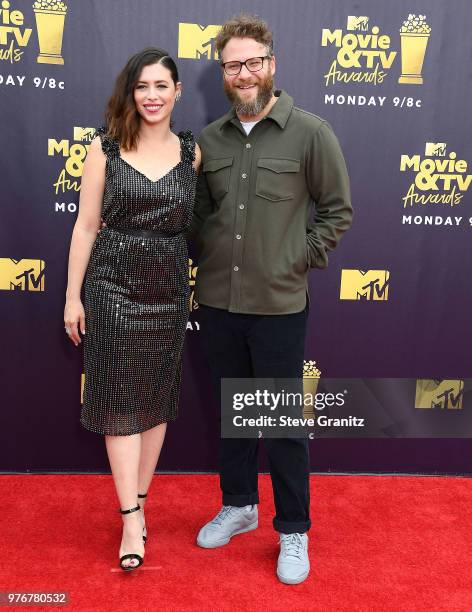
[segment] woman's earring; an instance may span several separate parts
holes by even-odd
[[[182,92],[178,91],[175,98],[175,102],[179,102],[181,97],[181,93]]]

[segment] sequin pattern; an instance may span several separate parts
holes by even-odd
[[[188,255],[184,233],[190,226],[195,192],[196,174],[191,162],[195,159],[195,144],[191,132],[178,133],[181,144],[181,161],[158,181],[152,181],[121,158],[118,142],[108,137],[104,127],[96,131],[107,159],[102,215],[107,226],[98,236],[93,246],[84,284],[86,323],[86,333],[84,343],[85,383],[81,423],[89,430],[106,435],[131,435],[175,419],[177,415],[181,372],[181,358],[189,306]],[[169,235],[148,237],[124,234],[120,230],[157,230]]]

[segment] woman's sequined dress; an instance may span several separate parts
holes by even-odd
[[[93,246],[84,284],[85,297],[86,331],[84,339],[85,381],[81,422],[85,428],[98,433],[112,435],[129,435],[139,433],[176,418],[180,386],[181,358],[189,307],[189,281],[187,245],[184,233],[190,227],[195,193],[196,174],[192,164],[195,157],[195,143],[191,132],[180,132],[181,161],[165,175],[156,181],[151,180],[121,158],[119,143],[107,136],[105,127],[97,131],[107,160],[102,216],[107,226],[98,236]]]

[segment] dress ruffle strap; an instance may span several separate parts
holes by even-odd
[[[108,158],[118,157],[120,154],[120,145],[116,140],[107,135],[107,128],[103,126],[96,129],[94,136],[99,136],[101,141],[102,149],[105,154]],[[193,133],[189,130],[185,131],[182,131],[178,134],[181,144],[182,159],[191,163],[195,160],[195,139]]]
[[[114,139],[107,135],[107,129],[104,125],[95,130],[94,137],[99,136],[104,154],[109,158],[117,157],[120,153],[120,147],[118,142]]]

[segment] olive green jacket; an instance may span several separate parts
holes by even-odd
[[[328,263],[328,252],[336,247],[343,232],[350,227],[352,215],[347,169],[338,141],[328,123],[315,115],[294,107],[292,98],[282,91],[277,91],[278,100],[266,117],[257,124],[247,137],[234,110],[204,128],[199,139],[202,155],[191,234],[195,239],[199,253],[196,286],[196,298],[199,303],[239,313],[262,314],[283,314],[299,312],[305,308],[309,268],[325,268]]]

